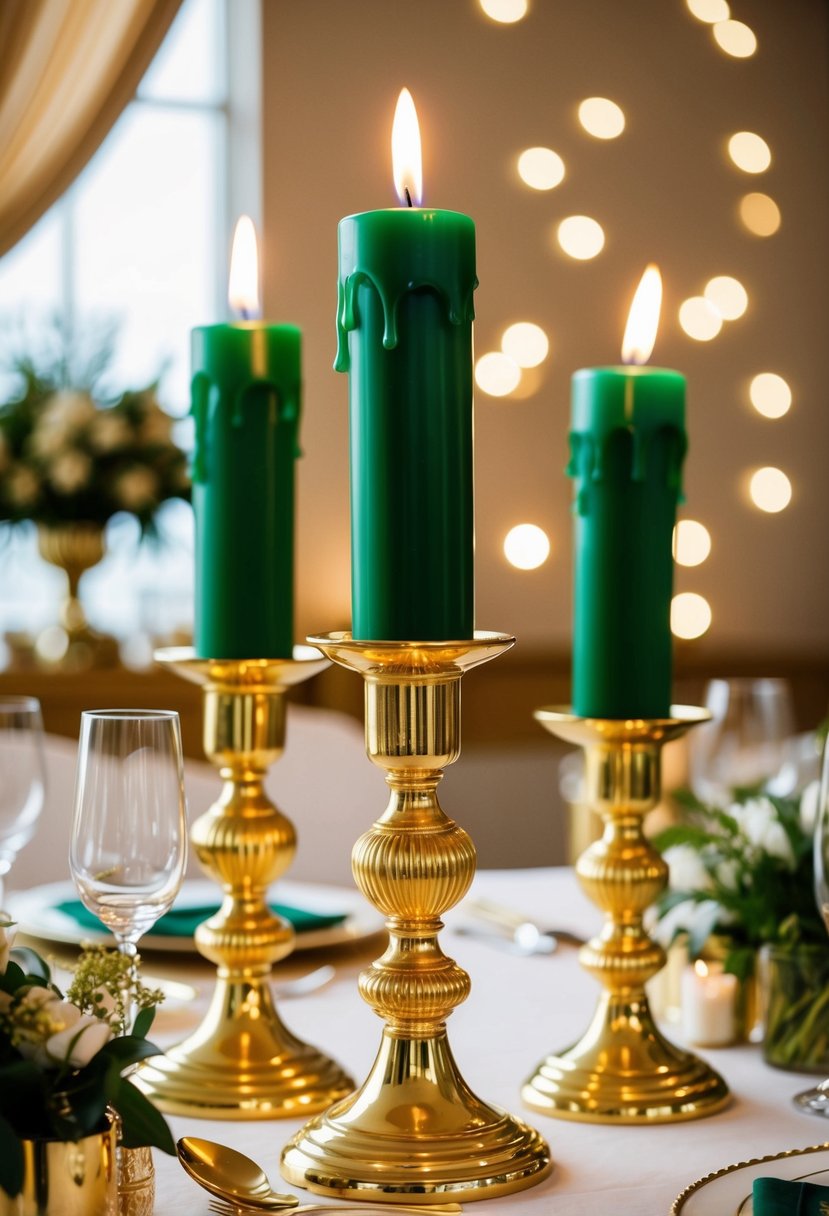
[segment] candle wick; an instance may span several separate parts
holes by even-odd
[[[239,311],[241,320],[246,321],[250,319],[250,314],[249,310],[245,307],[240,307]]]
[[[407,208],[411,208],[413,206],[410,192],[408,187],[404,185],[404,190]]]

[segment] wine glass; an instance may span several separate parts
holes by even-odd
[[[111,930],[121,951],[136,960],[138,940],[172,904],[182,882],[186,858],[186,809],[179,718],[175,711],[147,710],[86,711],[82,715],[70,853],[70,870],[83,904]]]
[[[710,680],[706,692],[706,704],[712,713],[712,720],[694,733],[689,742],[689,776],[694,793],[703,801],[726,805],[734,788],[760,788],[780,771],[793,730],[793,715],[790,690],[785,680],[770,678],[732,678]]]
[[[3,904],[4,881],[18,853],[31,840],[43,806],[45,793],[45,769],[41,708],[37,699],[25,696],[0,697],[0,908]]]
[[[817,904],[827,928],[829,931],[829,742],[824,746],[814,842],[814,869],[815,893]],[[814,1087],[795,1096],[795,1105],[805,1112],[829,1118],[829,1078]]]

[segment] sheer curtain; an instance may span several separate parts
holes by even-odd
[[[4,0],[0,7],[0,256],[16,243],[68,186],[96,150],[131,97],[172,22],[182,0]]]

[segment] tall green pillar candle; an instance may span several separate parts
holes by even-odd
[[[572,703],[574,712],[582,716],[610,718],[656,718],[668,716],[671,701],[672,655],[670,621],[673,575],[672,539],[687,440],[684,428],[685,378],[676,371],[630,365],[577,371],[573,377],[569,475],[575,479],[575,557]]]
[[[196,538],[195,647],[197,656],[205,658],[290,658],[293,644],[294,466],[297,453],[301,400],[300,377],[300,331],[295,326],[242,322],[196,328],[192,335],[192,411],[195,421],[195,447],[192,472]]]
[[[351,215],[339,224],[338,347],[335,369],[349,372],[353,637],[364,640],[445,640],[470,638],[474,630],[472,380],[473,292],[476,286],[474,224],[468,216],[450,211],[411,206]]]

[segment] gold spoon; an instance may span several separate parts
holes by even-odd
[[[202,1138],[184,1137],[177,1142],[178,1157],[185,1171],[200,1185],[210,1193],[236,1206],[274,1211],[295,1208],[300,1201],[296,1195],[274,1191],[264,1171],[247,1156],[229,1147]]]
[[[373,1204],[351,1199],[347,1205],[319,1203],[303,1204],[290,1210],[290,1216],[331,1216],[336,1213],[348,1213],[348,1216],[395,1216],[399,1213],[412,1213],[418,1216],[430,1216],[430,1214],[460,1214],[463,1210],[460,1204],[426,1205]],[[208,1205],[209,1211],[217,1216],[250,1216],[253,1212],[265,1210],[243,1206],[225,1201],[211,1200]],[[267,1210],[273,1212],[281,1211],[280,1207]]]

